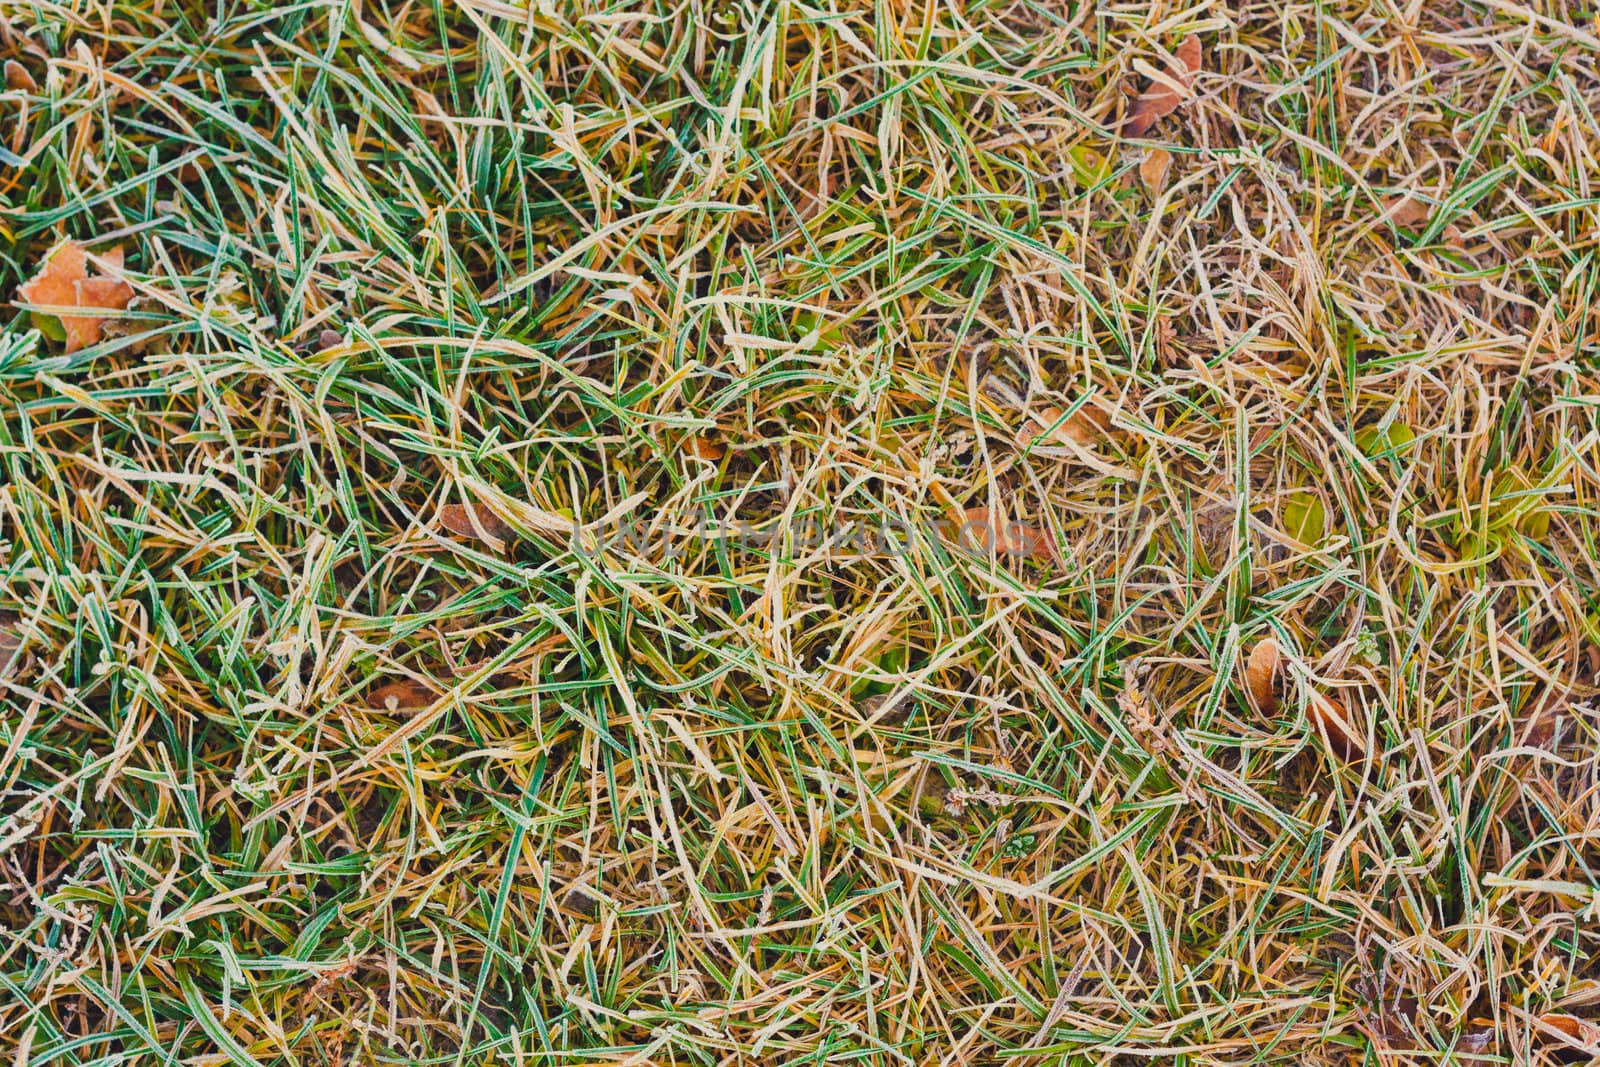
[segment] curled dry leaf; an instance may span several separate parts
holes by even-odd
[[[461,536],[491,542],[504,541],[510,532],[510,528],[486,506],[477,505],[447,504],[441,507],[438,520],[440,526],[451,533]]]
[[[393,711],[425,708],[432,703],[436,695],[432,689],[420,682],[412,679],[396,679],[375,687],[367,693],[368,704],[375,709]]]
[[[1347,761],[1359,759],[1365,752],[1364,738],[1351,724],[1347,713],[1342,704],[1335,699],[1322,693],[1312,692],[1307,707],[1307,715],[1313,726],[1325,740],[1335,755]]]
[[[959,535],[961,544],[978,551],[1036,559],[1063,562],[1053,539],[1048,530],[1018,522],[1010,522],[988,508],[982,506],[965,509]]]
[[[1139,172],[1143,184],[1152,192],[1158,194],[1164,190],[1173,161],[1173,155],[1168,151],[1159,147],[1153,147],[1145,156],[1140,165]]]
[[[1263,714],[1269,714],[1277,709],[1279,703],[1278,694],[1278,684],[1282,668],[1282,653],[1278,643],[1273,637],[1266,637],[1259,641],[1250,652],[1244,668],[1245,688],[1256,711]]]
[[[1151,752],[1160,754],[1171,750],[1173,746],[1168,737],[1169,729],[1161,720],[1161,716],[1149,694],[1137,678],[1130,677],[1116,698],[1116,703],[1125,723],[1134,736],[1147,746]]]
[[[1277,640],[1267,636],[1256,644],[1247,658],[1243,669],[1244,683],[1251,705],[1261,714],[1269,714],[1279,708],[1285,658]],[[1364,738],[1352,725],[1346,710],[1338,700],[1320,692],[1312,692],[1307,703],[1307,716],[1313,727],[1338,757],[1348,760],[1358,759],[1365,751]]]
[[[8,90],[35,93],[39,90],[38,84],[26,67],[16,60],[7,60],[4,65],[5,84]]]
[[[48,253],[38,274],[19,288],[18,293],[23,302],[39,306],[44,314],[59,314],[68,354],[93,344],[101,339],[103,323],[128,307],[134,292],[128,284],[113,277],[98,275],[90,278],[87,273],[88,260],[85,246],[67,240]],[[103,257],[115,271],[121,269],[123,256],[119,247]],[[70,309],[93,309],[101,314],[75,313]]]
[[[694,435],[686,438],[683,443],[683,450],[693,458],[714,462],[721,459],[725,454],[724,446],[703,436]]]
[[[1180,92],[1165,81],[1156,80],[1135,100],[1125,124],[1125,133],[1131,137],[1141,137],[1160,119],[1176,110],[1182,99]],[[1201,71],[1203,63],[1201,42],[1196,35],[1191,34],[1182,41],[1176,51],[1177,66],[1170,68],[1172,80],[1185,87],[1191,84],[1194,76]]]

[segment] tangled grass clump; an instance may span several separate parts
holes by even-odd
[[[216,0],[0,1],[0,992],[0,1054],[13,1064],[1188,1064],[1566,1063],[1600,1055],[1600,689],[1599,22],[1574,0],[1156,2],[1069,0]]]

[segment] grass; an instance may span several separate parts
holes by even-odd
[[[1600,665],[1599,20],[1576,0],[1085,2],[1078,0],[485,0],[0,2],[0,300],[0,1052],[15,1064],[1186,1064],[1559,1063],[1600,1054],[1600,718],[1590,700]],[[16,293],[63,238],[123,253],[134,300],[76,352]],[[1139,92],[1176,105],[1135,140],[1123,124]],[[1203,47],[1193,76],[1173,59],[1192,34]]]

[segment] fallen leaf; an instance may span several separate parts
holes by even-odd
[[[1482,1019],[1474,1019],[1469,1028],[1463,1031],[1455,1043],[1454,1048],[1469,1055],[1479,1055],[1487,1052],[1492,1044],[1495,1032],[1492,1020]]]
[[[1024,426],[1017,436],[1024,445],[1037,438],[1057,444],[1071,443],[1087,447],[1103,438],[1109,425],[1109,420],[1103,411],[1090,402],[1080,407],[1070,417],[1066,417],[1061,409],[1053,406],[1041,406],[1031,413],[1032,424]]]
[[[432,703],[436,695],[432,689],[422,683],[412,679],[397,679],[378,686],[368,692],[367,699],[371,707],[388,711],[421,709]]]
[[[1387,217],[1398,226],[1414,227],[1428,219],[1431,212],[1430,206],[1424,201],[1412,196],[1407,195],[1390,197],[1385,202]]]
[[[902,692],[897,696],[893,693],[881,693],[866,697],[862,702],[861,713],[864,719],[869,723],[885,720],[891,724],[902,724],[913,709],[909,693]]]
[[[480,505],[446,504],[440,508],[438,521],[443,528],[456,535],[491,542],[503,541],[511,530],[490,508]]]
[[[15,60],[7,60],[4,65],[5,84],[8,90],[18,91],[37,92],[39,87],[36,81],[28,70],[19,62]]]
[[[1402,456],[1410,449],[1416,438],[1416,433],[1407,424],[1395,422],[1384,428],[1375,425],[1362,428],[1355,434],[1354,443],[1368,458],[1376,458],[1382,456]]]
[[[1282,514],[1285,532],[1294,540],[1306,546],[1315,546],[1323,539],[1326,529],[1326,510],[1320,497],[1311,490],[1299,490],[1290,494],[1284,502]]]
[[[1159,194],[1165,189],[1173,158],[1171,152],[1159,147],[1153,147],[1146,155],[1140,165],[1139,172],[1142,181],[1151,192]]]
[[[1593,1046],[1600,1045],[1600,1025],[1592,1021],[1568,1014],[1560,1013],[1546,1013],[1538,1017],[1539,1022],[1558,1031],[1567,1037],[1585,1046]]]
[[[1103,181],[1110,172],[1111,162],[1106,156],[1087,145],[1080,144],[1067,149],[1067,155],[1072,167],[1073,175],[1081,185],[1094,186]]]
[[[58,314],[65,336],[66,352],[71,353],[100,341],[103,322],[116,317],[112,314],[89,315],[72,313],[69,309],[90,308],[103,312],[116,312],[126,309],[133,296],[133,288],[116,278],[104,276],[89,277],[86,270],[88,263],[86,249],[76,242],[66,241],[48,253],[38,274],[19,288],[18,292],[23,302],[39,306],[42,314]],[[123,255],[118,247],[101,257],[115,270],[122,269]]]
[[[0,613],[0,679],[9,676],[10,670],[18,658],[22,647],[22,638],[19,630],[20,619],[11,613]]]
[[[990,509],[982,506],[965,509],[963,516],[963,522],[958,532],[960,542],[978,551],[1064,563],[1048,530],[1017,522],[1008,522],[991,513]]]
[[[721,459],[725,454],[725,448],[720,444],[702,436],[695,435],[685,439],[683,443],[683,449],[689,455],[695,458],[714,462]]]
[[[561,901],[563,907],[581,917],[591,920],[600,914],[602,899],[592,891],[582,886],[572,885],[568,889]]]
[[[992,373],[985,374],[978,386],[983,394],[1000,406],[1017,412],[1026,411],[1027,401],[1021,392],[1004,377]]]
[[[1360,983],[1356,991],[1362,998],[1363,1027],[1377,1047],[1397,1051],[1422,1051],[1433,1047],[1433,1041],[1426,1040],[1427,1028],[1419,1019],[1421,1009],[1417,999],[1409,996],[1386,996],[1369,989],[1359,988],[1369,983]],[[1473,1018],[1444,1048],[1470,1056],[1482,1055],[1493,1043],[1495,1028],[1493,1019]]]
[[[1176,110],[1182,100],[1182,94],[1164,81],[1156,80],[1135,100],[1125,124],[1125,133],[1131,137],[1141,137],[1160,119]],[[1192,33],[1181,42],[1175,53],[1180,65],[1170,68],[1171,78],[1185,89],[1191,84],[1194,76],[1201,71],[1203,63],[1201,41]]]
[[[1282,667],[1282,653],[1278,643],[1273,637],[1266,637],[1259,641],[1250,652],[1244,670],[1245,688],[1256,711],[1262,714],[1270,714],[1278,708],[1278,683]]]
[[[1343,705],[1333,698],[1314,691],[1310,696],[1307,707],[1307,715],[1313,726],[1326,741],[1335,755],[1347,761],[1358,759],[1365,751],[1364,738],[1351,726]]]
[[[1561,715],[1570,713],[1574,699],[1572,692],[1568,687],[1549,688],[1536,702],[1531,701],[1526,705],[1522,737],[1520,743],[1528,746],[1541,748],[1548,747],[1554,739]]]

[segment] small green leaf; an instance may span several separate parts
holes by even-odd
[[[1542,507],[1542,496],[1537,493],[1535,483],[1522,470],[1508,469],[1498,475],[1492,487],[1488,524],[1491,531],[1512,529],[1534,540],[1541,540],[1547,536],[1550,524],[1549,512]]]
[[[1012,859],[1019,859],[1024,858],[1033,852],[1037,842],[1037,834],[1030,832],[1013,834],[1001,848],[1001,854],[1003,858]]]
[[[46,337],[55,342],[64,342],[67,334],[59,317],[38,312],[30,312],[30,318],[33,326],[37,329]]]
[[[1374,425],[1365,427],[1357,432],[1354,439],[1358,448],[1369,458],[1377,458],[1385,456],[1402,456],[1408,452],[1416,437],[1415,432],[1408,426],[1402,423],[1394,423],[1385,428]]]
[[[1086,185],[1095,185],[1104,180],[1110,171],[1110,161],[1101,153],[1086,145],[1081,144],[1072,147],[1067,150],[1074,174],[1078,181]]]
[[[1321,498],[1310,490],[1297,490],[1289,495],[1283,506],[1282,516],[1285,532],[1296,541],[1306,545],[1316,545],[1322,541],[1326,528],[1326,513]]]

